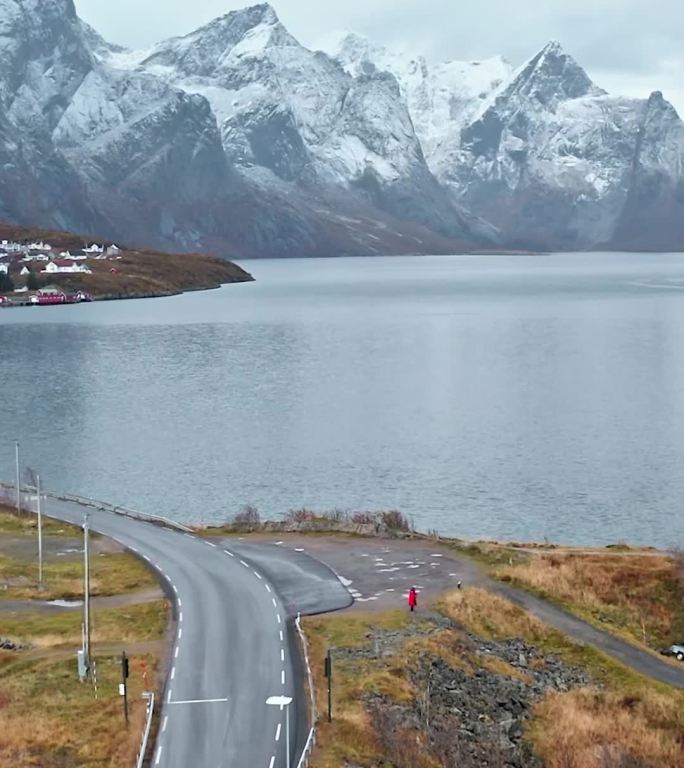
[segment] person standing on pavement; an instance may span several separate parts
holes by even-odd
[[[417,606],[417,591],[415,587],[411,587],[408,594],[408,604],[412,613],[414,610]]]

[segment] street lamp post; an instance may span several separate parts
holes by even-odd
[[[266,701],[267,705],[280,707],[281,712],[285,708],[286,718],[286,768],[290,768],[290,738],[289,715],[289,706],[293,700],[291,697],[283,696],[271,696]]]
[[[83,532],[84,538],[84,640],[84,654],[87,674],[90,675],[91,671],[90,614],[90,588],[89,557],[89,514],[87,511],[84,516]]]
[[[42,530],[42,518],[41,495],[41,490],[40,475],[36,473],[37,514],[38,522],[38,539],[39,561],[39,587],[42,591],[43,585],[43,553]]]
[[[15,458],[16,480],[16,502],[17,514],[19,515],[21,511],[20,479],[19,441],[15,439]]]

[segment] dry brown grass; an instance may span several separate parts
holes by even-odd
[[[444,612],[476,634],[497,639],[520,637],[548,652],[552,652],[574,665],[587,669],[603,686],[601,690],[586,688],[547,696],[537,708],[527,735],[548,768],[621,768],[628,757],[652,768],[683,768],[684,757],[684,694],[641,677],[589,647],[580,647],[508,601],[479,589],[467,589],[447,596],[439,606]]]
[[[475,634],[486,639],[501,639],[513,637],[523,637],[534,641],[546,636],[547,628],[542,622],[503,598],[479,588],[469,588],[446,595],[438,604],[440,609],[448,616],[466,627]]]
[[[661,768],[682,768],[684,764],[684,698],[680,695],[666,695],[645,689],[629,695],[608,691],[585,689],[548,695],[536,709],[535,718],[530,735],[547,768],[608,768],[629,764],[626,760],[630,757],[635,765],[646,765]]]
[[[524,562],[496,567],[494,573],[495,577],[513,582],[555,600],[587,619],[602,626],[628,634],[633,639],[657,647],[681,640],[684,632],[684,584],[677,571],[675,559],[661,554],[644,554],[580,553],[560,552],[529,555]]]
[[[370,692],[379,693],[397,701],[409,701],[414,694],[404,675],[403,665],[395,658],[372,658],[356,659],[340,654],[334,657],[333,682],[333,723],[327,723],[327,682],[323,674],[324,658],[328,649],[357,649],[371,646],[370,634],[379,629],[392,630],[404,626],[408,618],[405,611],[382,614],[343,614],[305,619],[304,628],[308,641],[320,720],[317,732],[317,744],[312,765],[316,768],[335,768],[347,764],[373,766],[382,764],[383,750],[375,729],[375,725],[362,700],[364,694]]]
[[[72,768],[131,768],[137,750],[144,720],[142,664],[147,668],[150,682],[154,686],[157,672],[157,658],[150,656],[131,656],[131,675],[129,679],[130,725],[127,730],[124,725],[121,700],[117,688],[120,678],[119,657],[101,657],[97,658],[99,692],[96,700],[92,685],[78,683],[74,660],[43,660],[24,663],[0,670],[0,765],[15,768]]]
[[[93,275],[40,275],[51,284],[57,284],[70,291],[84,290],[96,297],[129,297],[139,295],[161,295],[189,290],[216,287],[223,283],[250,280],[252,276],[234,263],[208,255],[198,254],[174,254],[145,249],[126,248],[120,243],[122,260],[87,261]],[[58,249],[79,250],[93,242],[105,242],[100,238],[47,230],[21,228],[13,225],[0,224],[0,238],[24,242],[44,240]],[[110,271],[113,266],[119,273],[113,276]]]

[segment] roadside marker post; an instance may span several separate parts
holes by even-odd
[[[324,673],[327,680],[328,702],[328,722],[332,722],[332,658],[331,651],[329,648],[325,660]]]
[[[127,689],[127,680],[129,676],[129,661],[125,651],[123,650],[121,660],[122,678],[122,682],[120,686],[120,694],[123,698],[124,708],[124,715],[126,724],[128,727],[129,719]]]

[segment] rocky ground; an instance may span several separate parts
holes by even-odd
[[[525,729],[535,706],[549,692],[564,691],[589,685],[593,682],[585,671],[571,667],[552,654],[545,653],[522,640],[488,641],[474,635],[442,615],[431,614],[427,623],[393,631],[374,633],[369,646],[361,649],[340,649],[335,652],[336,658],[383,658],[401,654],[406,642],[436,637],[449,654],[430,652],[428,643],[418,657],[407,655],[407,676],[418,694],[411,702],[401,703],[394,698],[378,694],[367,694],[365,703],[372,717],[384,751],[398,767],[412,765],[412,753],[419,743],[421,751],[428,751],[442,765],[463,768],[541,768],[542,764],[525,739]]]

